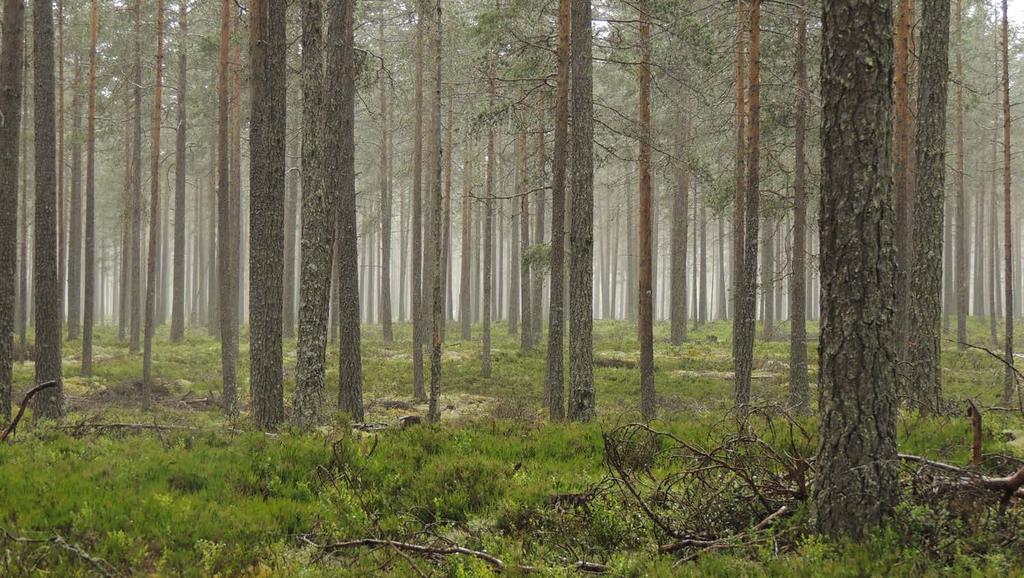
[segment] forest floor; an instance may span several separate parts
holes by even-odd
[[[398,324],[395,344],[384,345],[377,325],[363,328],[363,364],[368,427],[357,429],[338,416],[313,433],[252,431],[247,421],[248,351],[243,334],[240,368],[243,419],[228,421],[219,412],[219,344],[196,328],[178,345],[159,333],[154,349],[154,375],[159,376],[152,409],[143,411],[140,391],[141,355],[128,353],[112,328],[101,328],[97,337],[93,378],[66,378],[67,418],[59,424],[24,420],[12,442],[0,448],[0,575],[319,576],[411,575],[480,576],[496,572],[570,576],[597,569],[613,576],[740,575],[1024,575],[1024,507],[982,495],[936,497],[934,478],[905,467],[905,497],[892,523],[860,542],[832,542],[809,533],[807,497],[791,475],[751,449],[751,440],[781,455],[778,464],[810,464],[816,443],[814,418],[793,419],[778,413],[742,427],[731,414],[732,378],[730,323],[721,321],[694,330],[681,348],[668,345],[666,323],[655,329],[659,419],[651,424],[656,433],[628,428],[638,417],[638,344],[630,323],[597,321],[594,334],[598,419],[587,425],[548,423],[542,408],[545,356],[542,349],[523,354],[504,324],[494,326],[492,377],[479,377],[480,327],[474,327],[473,340],[460,341],[457,326],[449,327],[443,366],[442,425],[400,427],[402,415],[426,415],[425,405],[412,403],[410,327]],[[928,419],[904,411],[899,418],[899,451],[965,467],[971,462],[972,430],[967,399],[982,408],[985,469],[1003,474],[1024,455],[1022,414],[998,408],[1004,371],[1003,363],[981,350],[959,350],[947,340],[943,353],[944,385],[949,411]],[[760,408],[785,400],[789,348],[784,325],[777,340],[757,342],[753,392]],[[795,491],[783,503],[749,493],[740,463],[758,463]],[[32,376],[31,362],[15,366],[15,400],[20,400]],[[295,342],[286,343],[286,406],[292,399]],[[705,468],[686,469],[697,456],[730,464],[708,479]],[[65,346],[65,376],[77,375],[80,343]],[[336,400],[337,358],[332,346],[327,399],[332,408]],[[971,319],[972,342],[990,346],[986,322]],[[812,395],[816,378],[816,343],[808,342]],[[781,503],[785,516],[766,518]]]

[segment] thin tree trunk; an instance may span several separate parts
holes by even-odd
[[[431,50],[433,58],[433,78],[431,112],[431,158],[429,162],[432,171],[431,178],[431,226],[430,236],[432,243],[429,245],[432,277],[430,281],[432,287],[431,294],[432,323],[431,376],[428,415],[428,421],[435,422],[440,421],[440,402],[442,371],[442,329],[444,318],[444,295],[442,281],[444,271],[442,265],[442,153],[441,131],[442,41],[442,11],[441,0],[431,0],[433,15],[431,41]]]
[[[969,304],[968,284],[969,270],[968,240],[970,232],[966,206],[967,202],[964,184],[964,112],[963,91],[964,81],[963,72],[962,17],[962,0],[956,0],[955,6],[956,94],[956,171],[955,175],[956,195],[956,283],[957,339],[961,344],[959,348],[966,349],[967,335],[967,320]]]
[[[552,205],[550,274],[549,323],[544,397],[548,407],[550,420],[561,420],[565,417],[564,400],[564,310],[565,240],[565,203],[567,187],[568,137],[568,97],[570,78],[570,39],[571,25],[570,10],[573,0],[559,0],[558,16],[557,85],[555,102],[554,135],[552,173]]]
[[[238,236],[233,223],[231,195],[229,178],[229,63],[232,12],[230,0],[222,0],[219,57],[218,92],[217,175],[218,234],[217,239],[218,279],[218,306],[220,331],[223,390],[223,410],[227,416],[238,415],[236,379],[238,350],[238,331],[236,297],[237,270],[234,261]]]
[[[1004,242],[1005,278],[1005,353],[1004,358],[1007,362],[1005,374],[1003,401],[1004,405],[1009,405],[1016,390],[1014,368],[1013,345],[1013,282],[1012,231],[1011,160],[1011,127],[1009,85],[1008,17],[1007,0],[1002,0],[1002,85],[1003,107],[1003,179],[1004,201]]]
[[[915,129],[911,85],[911,67],[915,0],[900,0],[897,14],[895,44],[894,97],[895,114],[893,159],[894,163],[894,197],[897,261],[899,266],[896,271],[897,301],[896,305],[897,323],[897,346],[901,361],[906,359],[910,332],[910,280],[913,263],[913,226],[915,181],[913,165],[915,161],[914,136]]]
[[[296,313],[296,234],[301,173],[300,161],[301,153],[301,137],[292,139],[289,153],[288,186],[285,204],[284,231],[284,282],[283,305],[283,339],[293,339],[295,335]]]
[[[381,147],[379,165],[380,174],[379,181],[381,197],[381,273],[381,292],[380,313],[384,343],[392,343],[393,337],[391,299],[391,244],[392,202],[388,180],[389,168],[388,142],[389,134],[389,118],[385,71],[383,67],[378,71],[378,80],[381,116]],[[379,48],[383,64],[386,44],[385,39],[384,18],[382,13],[379,25]]]
[[[141,0],[134,0],[133,11],[133,54],[132,73],[133,77],[132,88],[133,103],[132,112],[132,147],[131,168],[132,172],[131,217],[131,314],[129,351],[134,353],[140,350],[142,306],[143,302],[141,280],[142,258],[142,231],[143,227],[142,214],[143,207],[142,188],[142,79],[141,56]]]
[[[80,58],[76,57],[71,108],[72,125],[70,210],[68,215],[69,225],[69,244],[67,256],[67,340],[76,340],[80,337],[82,314],[81,304],[82,300],[83,211],[82,170],[82,143],[85,139],[81,133],[81,98],[82,68]]]
[[[161,224],[160,205],[160,150],[162,90],[163,44],[163,0],[157,0],[156,28],[157,40],[154,92],[154,106],[152,132],[150,174],[151,176],[149,242],[144,324],[143,359],[143,403],[145,408],[150,408],[153,385],[152,374],[152,354],[155,326],[156,304],[157,270],[159,257]]]
[[[520,196],[519,224],[520,240],[519,252],[513,251],[513,263],[519,264],[522,318],[521,339],[521,348],[525,351],[531,349],[535,342],[533,330],[534,326],[532,318],[533,308],[532,304],[530,264],[527,258],[530,246],[529,196],[525,193],[532,183],[526,183],[526,134],[523,130],[520,155],[520,169],[522,173],[519,192]],[[511,277],[515,278],[514,268]],[[511,295],[513,301],[515,296]]]
[[[548,96],[546,91],[544,96],[538,99],[538,128],[536,144],[537,148],[537,157],[535,173],[535,180],[537,191],[534,196],[535,230],[532,242],[536,246],[544,243],[545,233],[545,190],[542,185],[546,182],[546,145],[545,134],[546,126],[545,115]],[[543,295],[544,275],[541,267],[534,265],[532,269],[532,292],[530,300],[531,310],[531,336],[533,345],[539,344],[543,336]]]
[[[799,17],[797,28],[796,76],[797,74],[794,167],[794,218],[789,301],[790,338],[789,383],[788,404],[796,413],[805,414],[810,408],[806,335],[806,261],[807,197],[805,140],[806,136],[808,88],[807,83],[807,15],[806,0],[800,0]]]
[[[744,321],[740,314],[744,283],[744,231],[746,180],[746,73],[745,68],[746,62],[744,45],[746,24],[746,13],[743,0],[736,0],[736,35],[737,39],[735,55],[736,63],[736,143],[734,206],[732,220],[732,269],[733,357],[734,361],[740,357],[738,336],[742,334],[742,325]]]
[[[466,341],[471,338],[472,308],[471,301],[472,297],[471,290],[472,232],[473,226],[472,211],[472,186],[473,172],[471,162],[471,143],[468,130],[466,131],[463,146],[463,184],[461,216],[462,220],[460,263],[460,275],[459,316],[462,340]]]
[[[185,234],[186,226],[186,182],[187,160],[186,155],[187,133],[187,62],[186,44],[188,36],[187,17],[187,5],[185,0],[179,0],[179,22],[178,87],[176,99],[178,117],[176,134],[175,173],[174,246],[172,307],[170,336],[172,341],[177,342],[184,338],[185,318],[185,268],[186,246]]]
[[[672,345],[681,345],[687,338],[688,323],[687,314],[687,273],[686,275],[688,236],[689,170],[687,142],[689,138],[689,115],[684,111],[681,116],[681,126],[675,137],[676,173],[676,181],[673,199],[671,237],[672,237],[670,310],[671,340]]]
[[[642,417],[646,420],[654,419],[656,412],[653,351],[653,334],[652,223],[652,200],[651,153],[650,69],[651,37],[649,7],[646,0],[641,0],[637,7],[639,14],[639,31],[641,59],[639,73],[639,155],[638,159],[639,177],[639,224],[638,228],[639,264],[639,318],[638,323],[640,354],[640,408]]]
[[[494,232],[493,218],[494,210],[493,206],[495,170],[495,131],[493,125],[488,128],[485,197],[485,212],[483,242],[483,263],[482,276],[483,292],[482,315],[483,332],[482,341],[482,358],[481,373],[483,377],[490,377],[491,371],[491,311],[493,295],[492,279]],[[495,83],[492,72],[488,84],[489,106],[493,108],[495,100]]]
[[[425,339],[424,317],[422,307],[424,296],[423,270],[422,211],[423,205],[422,192],[423,170],[422,166],[423,146],[423,83],[424,51],[424,20],[427,0],[417,0],[416,10],[417,14],[416,47],[415,91],[414,160],[412,194],[412,214],[411,303],[411,314],[413,325],[413,375],[414,397],[417,402],[426,401],[423,367],[423,343]]]
[[[747,166],[749,173],[746,181],[744,251],[743,289],[737,313],[739,332],[733,336],[736,342],[735,359],[736,370],[735,385],[735,403],[742,412],[750,402],[754,335],[756,327],[757,265],[759,218],[759,187],[760,183],[759,160],[760,94],[760,0],[752,0],[750,8],[749,113],[748,153],[749,159]]]
[[[99,23],[98,16],[98,0],[91,0],[89,65],[86,148],[86,160],[84,262],[83,335],[81,365],[81,375],[87,377],[92,375],[94,317],[96,308],[95,289],[96,277],[95,254],[95,191],[96,139],[95,132],[96,110],[96,47]]]

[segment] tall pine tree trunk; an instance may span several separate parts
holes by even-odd
[[[651,131],[650,89],[651,79],[650,62],[651,38],[649,6],[645,0],[641,0],[637,7],[639,12],[639,32],[641,57],[639,73],[639,111],[640,127],[638,164],[639,172],[639,295],[639,318],[638,322],[640,353],[640,408],[642,417],[646,420],[654,419],[656,412],[653,349],[653,337],[652,218]]]
[[[569,308],[571,324],[569,330],[570,387],[567,414],[569,419],[575,421],[588,421],[595,416],[595,398],[592,337],[593,317],[593,218],[594,210],[593,187],[593,81],[591,0],[571,0],[571,83],[572,89],[571,116],[573,120],[572,143],[572,199],[571,203]]]
[[[0,423],[4,423],[11,419],[11,396],[14,354],[12,337],[15,330],[15,303],[17,272],[17,251],[19,172],[19,140],[21,135],[23,82],[25,8],[23,0],[3,0],[3,34],[0,38],[0,77],[5,79],[0,92],[0,115],[7,120],[0,124],[0,205],[6,208],[0,212],[0,335],[5,336],[0,341]]]
[[[171,328],[171,341],[180,341],[184,338],[185,316],[185,271],[186,241],[185,237],[186,225],[186,178],[187,162],[186,155],[187,133],[187,63],[186,44],[188,36],[187,17],[187,5],[185,0],[179,0],[178,88],[176,98],[178,119],[177,119],[175,167],[174,253]]]
[[[817,529],[826,534],[859,537],[888,518],[900,497],[896,441],[895,334],[894,316],[895,286],[889,282],[896,269],[890,150],[892,139],[892,14],[889,0],[824,0],[822,35],[822,197],[820,205],[822,312],[820,359],[820,437],[813,505]]]
[[[99,23],[98,18],[98,0],[93,0],[91,5],[87,123],[86,146],[86,160],[84,260],[83,333],[81,365],[81,376],[92,376],[93,346],[93,329],[97,303],[95,297],[96,269],[95,260],[95,193],[96,137],[95,133],[96,111],[96,47]]]
[[[217,178],[217,232],[218,306],[220,331],[223,390],[223,411],[230,417],[238,414],[237,384],[238,332],[236,296],[237,270],[233,261],[237,251],[237,230],[233,225],[231,194],[229,182],[229,63],[232,12],[230,0],[222,0],[219,56],[218,89]]]
[[[806,264],[807,196],[805,142],[806,136],[808,91],[806,58],[807,54],[807,15],[806,0],[800,0],[799,17],[797,27],[797,72],[795,133],[793,246],[792,248],[789,305],[790,334],[789,387],[788,403],[795,412],[802,414],[809,412],[810,404],[806,336]]]

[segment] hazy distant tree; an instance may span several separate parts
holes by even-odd
[[[494,223],[495,167],[495,129],[493,124],[488,127],[487,138],[484,215],[483,231],[482,314],[482,354],[481,373],[483,377],[489,377],[491,373],[491,327],[493,292],[492,276],[494,253]],[[496,97],[495,81],[492,74],[488,81],[488,105],[493,108]]]
[[[302,217],[299,328],[296,374],[295,419],[301,425],[310,426],[319,418],[324,399],[324,380],[330,286],[332,247],[334,240],[334,228],[335,194],[327,192],[324,185],[320,134],[322,119],[323,87],[322,10],[320,0],[302,0],[302,67],[301,80],[303,96],[302,169]]]
[[[381,199],[381,266],[380,279],[381,285],[380,310],[383,338],[386,343],[390,343],[393,339],[391,296],[391,284],[392,198],[388,179],[389,169],[388,140],[389,136],[389,126],[388,97],[386,89],[386,71],[384,67],[385,45],[386,47],[383,12],[380,16],[379,36],[381,67],[378,71],[378,80],[381,121],[381,136],[379,162],[379,183]]]
[[[422,197],[423,101],[424,37],[425,0],[416,0],[417,23],[416,28],[416,53],[414,107],[415,111],[414,128],[413,177],[411,196],[412,209],[411,214],[411,313],[413,328],[413,378],[414,396],[417,401],[426,401],[423,368],[424,315],[422,310],[424,294],[423,272],[422,213],[423,201]]]
[[[820,437],[813,502],[817,528],[826,534],[860,536],[890,514],[897,503],[899,489],[896,436],[894,284],[890,282],[896,269],[891,188],[893,25],[890,1],[825,0],[823,8],[821,167],[820,235],[821,239],[822,323],[820,343]]]
[[[968,253],[969,221],[966,208],[967,201],[964,183],[964,86],[963,63],[962,19],[963,11],[962,0],[955,0],[955,28],[956,126],[956,168],[954,175],[956,190],[956,277],[957,340],[959,349],[965,349],[967,340],[967,323],[969,300],[969,265],[970,257]],[[976,260],[976,279],[981,279],[981,263]],[[978,300],[982,292],[976,284]],[[980,239],[980,226],[975,236]],[[979,247],[977,254],[979,258],[982,252]]]
[[[358,275],[357,215],[354,156],[355,152],[354,129],[355,78],[353,22],[354,0],[328,0],[327,37],[334,40],[328,44],[325,92],[324,150],[324,172],[327,190],[337,197],[338,211],[339,280],[337,310],[339,321],[339,408],[357,422],[363,420],[362,377]]]
[[[76,340],[80,337],[82,316],[81,301],[82,284],[83,210],[82,171],[82,144],[84,140],[81,129],[81,90],[82,72],[81,59],[76,56],[74,77],[72,88],[71,116],[72,134],[70,168],[71,177],[68,219],[69,223],[69,243],[67,259],[67,340]]]
[[[140,348],[141,322],[142,309],[141,278],[142,257],[141,253],[143,224],[142,217],[143,206],[142,189],[142,106],[141,27],[141,0],[134,0],[132,11],[133,19],[132,82],[133,103],[132,110],[132,124],[133,128],[131,165],[132,169],[131,216],[131,298],[130,351],[137,352]]]
[[[675,138],[674,153],[677,157],[675,170],[676,180],[672,196],[671,252],[670,267],[671,284],[670,291],[670,338],[672,344],[679,345],[687,339],[687,293],[686,282],[688,205],[689,179],[688,150],[686,146],[689,135],[689,120],[684,111]]]
[[[97,307],[95,295],[96,274],[95,257],[95,213],[96,129],[96,57],[99,20],[97,0],[92,0],[90,19],[90,40],[86,148],[85,221],[85,234],[84,243],[85,257],[83,311],[83,333],[81,367],[81,376],[92,376],[94,315]]]
[[[573,120],[572,141],[572,200],[570,242],[571,249],[570,268],[570,333],[569,337],[570,389],[567,416],[573,421],[587,421],[595,416],[592,333],[593,319],[592,299],[593,291],[593,134],[592,25],[590,0],[571,0],[571,75],[572,97],[571,116]]]
[[[4,79],[0,86],[0,114],[5,120],[0,126],[0,205],[6,208],[0,212],[0,422],[7,422],[11,417],[11,390],[13,378],[13,337],[15,325],[15,302],[17,271],[17,212],[19,184],[19,143],[23,86],[22,70],[24,57],[24,0],[4,0],[3,33],[0,37],[0,78]]]
[[[463,146],[463,185],[461,214],[462,222],[459,309],[459,317],[462,340],[469,340],[471,336],[472,311],[471,298],[471,278],[472,232],[473,226],[472,183],[473,175],[471,165],[471,140],[467,131]]]
[[[172,307],[170,336],[172,341],[180,341],[184,338],[185,316],[185,295],[186,219],[187,133],[187,45],[188,33],[186,0],[178,0],[179,7],[178,30],[179,34],[178,49],[178,85],[176,97],[177,117],[175,160],[174,229],[174,250]]]
[[[34,219],[33,288],[35,323],[35,382],[39,384],[57,380],[58,387],[48,389],[33,398],[33,405],[36,415],[53,418],[60,418],[64,412],[61,355],[62,338],[57,258],[56,153],[53,7],[52,0],[34,0],[32,12],[34,101],[35,214]]]

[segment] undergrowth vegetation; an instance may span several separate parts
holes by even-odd
[[[59,424],[25,418],[12,442],[0,448],[0,571],[1,575],[322,576],[412,575],[486,576],[500,571],[494,564],[473,555],[418,555],[396,548],[345,544],[367,538],[460,546],[501,559],[503,574],[580,575],[582,561],[613,576],[1012,575],[1024,567],[1024,515],[1018,505],[1003,508],[989,496],[939,495],[920,469],[905,468],[904,501],[891,523],[859,542],[833,542],[809,533],[807,500],[789,497],[787,512],[755,535],[731,534],[730,516],[764,517],[760,504],[738,502],[744,491],[725,477],[716,489],[687,482],[660,493],[641,490],[680,473],[692,455],[677,448],[734,449],[739,423],[730,412],[732,388],[728,322],[698,327],[680,349],[667,345],[666,326],[655,327],[659,418],[650,427],[659,435],[613,464],[608,457],[609,440],[638,417],[637,341],[630,324],[598,321],[595,333],[599,419],[589,424],[550,424],[542,417],[543,351],[523,354],[502,325],[495,330],[492,378],[479,377],[479,345],[450,331],[444,362],[443,424],[398,426],[398,417],[426,411],[412,402],[408,326],[399,326],[394,345],[385,345],[375,327],[364,334],[364,373],[369,425],[359,428],[336,415],[313,433],[286,429],[270,435],[250,430],[244,418],[229,422],[219,414],[219,356],[216,342],[195,331],[180,345],[161,339],[154,355],[154,374],[161,377],[153,410],[144,413],[137,385],[140,363],[107,329],[98,335],[94,379],[67,378],[69,416]],[[1003,365],[981,350],[960,351],[947,342],[943,357],[949,413],[928,419],[905,413],[899,418],[899,451],[967,468],[972,453],[972,427],[965,415],[968,397],[982,407],[984,471],[1005,472],[1020,451],[1015,440],[1024,423],[1018,412],[991,409],[1000,395]],[[765,408],[786,398],[788,342],[757,342],[754,392]],[[815,448],[815,419],[808,417],[746,424],[751,434],[810,460]],[[691,527],[703,515],[706,546],[658,552],[670,540],[658,517],[674,530]],[[17,400],[32,377],[30,362],[16,366]],[[77,368],[77,344],[66,346],[65,373],[73,377]],[[988,326],[972,319],[972,336],[983,345]],[[290,389],[294,358],[293,343],[285,356]],[[800,444],[787,445],[794,427],[807,434]],[[621,481],[637,479],[639,500]],[[244,340],[240,367],[245,384],[247,361]],[[336,389],[336,356],[328,381]],[[814,343],[808,344],[815,382]]]

